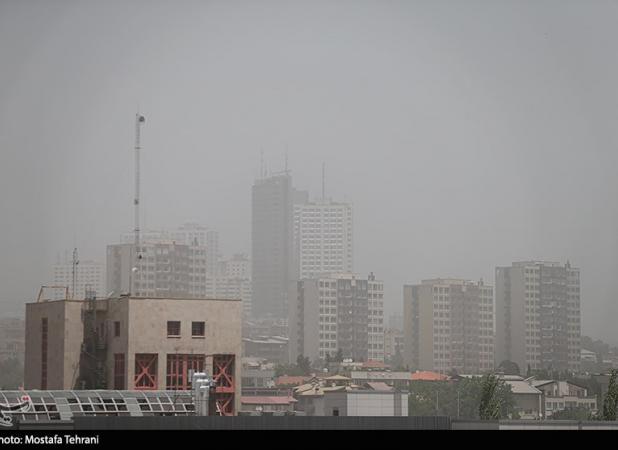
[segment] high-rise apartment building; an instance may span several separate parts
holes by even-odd
[[[531,369],[544,369],[578,371],[580,366],[580,339],[581,335],[580,314],[580,286],[579,269],[573,267],[568,263],[530,261],[513,263],[511,267],[496,267],[496,365],[505,360],[514,361],[524,373],[529,365]]]
[[[460,373],[477,373],[493,370],[494,334],[493,288],[485,283],[456,279],[423,280],[420,285],[404,285],[404,362],[413,369],[437,371],[445,373],[453,369]]]
[[[106,296],[108,292],[105,288],[105,268],[103,264],[98,262],[85,260],[77,263],[74,267],[72,262],[57,263],[53,267],[53,284],[57,286],[64,286],[68,288],[68,292],[69,298],[82,299],[92,295],[100,297]],[[64,299],[67,293],[57,290],[54,293],[54,299]],[[73,292],[73,283],[75,280],[75,292]]]
[[[255,316],[268,316],[284,318],[288,316],[288,294],[291,284],[298,279],[298,267],[295,262],[297,258],[294,251],[293,232],[293,215],[294,193],[291,176],[287,172],[282,174],[256,180],[252,189],[252,282],[253,286],[252,295],[252,309]]]
[[[301,279],[318,277],[328,273],[351,273],[353,269],[353,228],[352,205],[345,203],[338,203],[327,200],[299,203],[294,204],[294,241],[298,253],[300,277]]]
[[[116,295],[130,293],[135,296],[163,297],[172,298],[202,297],[201,292],[203,286],[205,291],[205,249],[172,242],[141,242],[139,250],[139,257],[135,250],[135,244],[121,244],[109,245],[107,249],[107,291]],[[203,283],[195,280],[203,278]]]
[[[218,231],[207,227],[197,223],[186,223],[178,227],[169,229],[147,230],[141,232],[141,242],[145,242],[149,243],[160,242],[167,243],[172,242],[189,246],[206,248],[206,273],[211,275],[217,274],[219,258],[219,235]],[[126,232],[121,237],[121,243],[135,243],[135,237],[134,232]]]
[[[383,317],[383,282],[376,280],[372,273],[368,278],[361,278],[351,274],[332,274],[317,278],[300,280],[297,284],[296,296],[291,296],[289,325],[290,341],[290,360],[295,361],[298,355],[306,356],[313,360],[326,359],[327,355],[335,356],[340,349],[345,358],[351,358],[358,362],[373,359],[383,361],[384,354]]]
[[[251,270],[251,265],[249,257],[244,254],[235,254],[232,258],[225,260],[219,262],[219,267],[216,275],[208,275],[206,279],[206,297],[229,299],[238,299],[242,300],[244,318],[251,317],[251,297],[252,293]]]

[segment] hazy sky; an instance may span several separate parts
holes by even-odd
[[[147,119],[143,132],[143,229],[198,221],[220,230],[223,253],[250,252],[251,185],[259,170],[261,148],[271,170],[282,170],[286,148],[295,186],[320,195],[322,161],[327,162],[327,195],[353,202],[355,218],[355,270],[360,273],[372,271],[385,282],[388,312],[401,310],[403,284],[440,276],[482,278],[493,284],[495,266],[528,259],[567,261],[581,268],[583,333],[618,344],[618,286],[615,280],[618,267],[618,2],[612,1],[194,1],[60,1],[0,0],[0,314],[18,314],[48,278],[56,256],[78,246],[81,258],[104,260],[105,245],[132,228],[134,114],[138,106]]]

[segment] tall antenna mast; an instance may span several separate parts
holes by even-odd
[[[135,262],[136,266],[130,267],[129,278],[129,295],[138,293],[133,288],[134,277],[131,276],[138,270],[137,264],[141,258],[140,249],[140,229],[139,222],[140,216],[139,212],[140,194],[140,151],[141,147],[140,140],[140,135],[141,127],[145,122],[145,117],[138,112],[136,114],[135,131],[135,186],[134,209],[134,234],[135,241],[134,245],[135,257]]]
[[[263,149],[261,149],[260,154],[260,179],[266,178],[265,177],[264,166],[264,153]]]
[[[286,145],[285,156],[285,174],[288,175],[288,152],[287,147]]]
[[[136,114],[135,133],[135,186],[134,209],[134,232],[136,251],[138,251],[138,247],[140,243],[139,211],[140,193],[140,135],[141,125],[145,124],[145,117],[138,113]]]
[[[72,266],[72,286],[71,299],[75,299],[76,284],[77,276],[77,265],[79,264],[77,247],[76,249],[75,247],[73,251]]]

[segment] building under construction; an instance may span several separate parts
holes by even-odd
[[[234,415],[240,406],[240,357],[242,349],[241,327],[242,307],[240,300],[128,297],[76,300],[43,300],[41,294],[37,302],[26,304],[26,327],[25,388],[47,390],[92,389],[154,391],[164,390],[175,391],[191,389],[191,373],[204,372],[216,383],[217,410],[223,415]]]

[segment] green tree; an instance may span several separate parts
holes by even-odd
[[[455,381],[414,381],[410,382],[409,405],[409,416],[440,415],[463,419],[476,420],[480,418],[479,414],[483,380],[481,377],[465,378]],[[500,418],[506,418],[513,414],[514,402],[509,386],[501,382],[496,390],[496,396],[501,399]]]
[[[301,375],[310,375],[311,371],[311,364],[309,358],[302,355],[298,355],[297,360],[297,364],[296,364]]]
[[[503,360],[498,367],[498,370],[503,372],[506,375],[520,375],[520,370],[518,365],[514,362],[507,360]]]
[[[494,374],[488,374],[483,377],[479,408],[479,416],[481,420],[496,420],[500,418],[504,406],[502,405],[503,399],[499,392],[501,385],[505,381],[498,379]]]
[[[606,393],[603,405],[603,415],[602,413],[603,420],[611,421],[615,421],[616,417],[618,402],[618,385],[616,379],[618,375],[618,370],[614,369],[611,372],[607,393]]]
[[[343,353],[341,348],[339,348],[334,359],[335,362],[343,362],[344,358]]]

